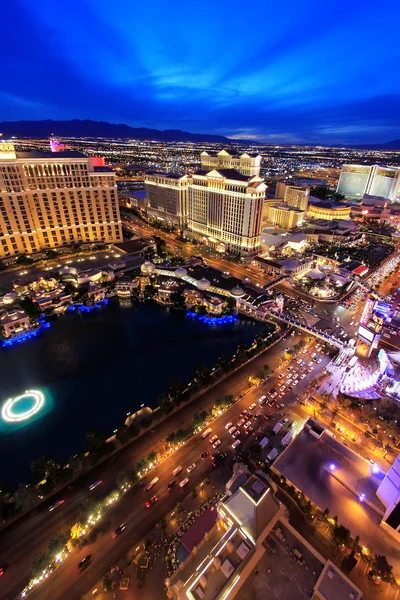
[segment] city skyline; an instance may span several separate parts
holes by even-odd
[[[334,14],[311,0],[304,6],[268,6],[260,2],[254,5],[252,15],[261,25],[259,36],[244,20],[240,7],[219,5],[208,15],[200,15],[177,4],[172,7],[163,2],[138,7],[119,1],[111,14],[107,3],[73,2],[60,14],[46,1],[34,6],[25,0],[7,8],[10,26],[2,34],[3,42],[13,58],[6,63],[0,93],[3,120],[90,118],[138,126],[212,133],[273,143],[383,143],[400,137],[399,82],[383,66],[399,56],[399,49],[387,34],[387,14],[370,10],[359,2],[337,4]],[[393,6],[390,12],[393,22],[400,9]],[[366,37],[371,35],[374,43],[365,44]]]

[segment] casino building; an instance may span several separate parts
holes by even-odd
[[[13,145],[8,143],[0,143],[0,259],[20,254],[30,254],[46,249],[55,248],[71,244],[90,242],[103,242],[110,243],[122,240],[122,230],[117,195],[115,173],[103,165],[98,166],[98,159],[92,159],[78,152],[63,151],[53,152],[16,152]]]

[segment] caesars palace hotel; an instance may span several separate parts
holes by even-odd
[[[71,244],[103,241],[109,243],[122,240],[122,229],[118,203],[115,173],[103,165],[95,166],[101,161],[87,157],[78,152],[67,151],[55,152],[16,152],[12,144],[0,142],[0,259],[19,254],[27,254]]]

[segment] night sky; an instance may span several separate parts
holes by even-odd
[[[193,2],[186,0],[64,0],[11,0],[2,7],[0,98],[0,120],[87,118],[162,129],[172,128],[220,134],[277,143],[307,142],[340,143],[384,142],[400,138],[400,44],[398,39],[400,2],[395,0],[379,3],[368,0],[289,0],[278,2],[269,0]]]

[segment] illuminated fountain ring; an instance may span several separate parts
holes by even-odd
[[[45,401],[45,398],[42,392],[35,390],[28,390],[23,394],[14,398],[8,399],[4,404],[1,411],[1,415],[4,421],[11,422],[20,422],[29,419],[40,411],[44,405]],[[14,412],[14,407],[20,402],[27,399],[33,399],[33,404],[31,408],[19,413]]]

